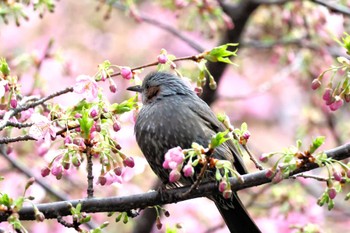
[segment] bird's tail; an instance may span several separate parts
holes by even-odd
[[[231,233],[261,233],[260,229],[256,225],[252,219],[239,198],[236,193],[234,193],[230,199],[226,199],[221,195],[216,195],[212,198],[216,205],[226,224]]]

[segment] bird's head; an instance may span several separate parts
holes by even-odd
[[[174,95],[183,95],[192,94],[193,91],[184,83],[182,79],[170,73],[164,72],[152,72],[145,77],[141,86],[140,85],[134,86],[127,88],[127,90],[138,92],[142,94],[142,100],[143,104],[147,104],[151,103],[156,99]]]

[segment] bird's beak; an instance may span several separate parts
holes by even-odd
[[[137,86],[132,86],[127,88],[127,90],[136,92],[140,92],[140,94],[143,90],[143,88],[139,85],[135,85]]]

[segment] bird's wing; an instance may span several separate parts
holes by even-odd
[[[204,101],[199,98],[196,98],[196,101],[184,101],[188,106],[188,108],[192,110],[192,112],[196,114],[201,121],[203,127],[203,131],[207,134],[206,136],[210,139],[213,135],[219,132],[222,132],[226,130],[225,126],[220,122],[219,122],[217,118],[213,112],[210,108]],[[221,147],[216,148],[216,156],[220,159],[224,159],[232,161],[237,171],[241,174],[246,174],[247,170],[245,166],[242,158],[237,151],[234,144],[232,140],[228,140],[220,146]],[[205,146],[207,145],[202,145]]]

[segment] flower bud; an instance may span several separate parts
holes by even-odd
[[[12,97],[10,101],[10,105],[12,108],[16,108],[17,106],[17,99],[14,97]]]
[[[115,83],[111,84],[110,83],[109,89],[112,93],[116,93],[117,89],[117,87]]]
[[[232,194],[232,190],[228,189],[229,190],[225,190],[222,195],[223,195],[224,198],[227,199],[231,198]]]
[[[121,76],[125,79],[130,80],[133,76],[133,74],[130,68],[131,67],[122,67],[121,70]]]
[[[333,176],[335,180],[340,182],[342,179],[342,174],[339,172],[335,170],[333,172]]]
[[[220,192],[224,192],[226,189],[228,185],[226,181],[225,180],[221,180],[223,181],[220,181],[219,186],[219,190]]]
[[[92,108],[89,115],[90,115],[91,118],[94,118],[98,116],[98,112],[96,108]]]
[[[64,143],[65,145],[73,143],[72,142],[72,137],[68,135],[67,135],[64,140]]]
[[[114,173],[118,176],[122,175],[122,167],[118,166],[119,167],[114,168]]]
[[[46,167],[42,169],[41,170],[41,176],[44,177],[48,176],[50,173],[50,168]]]
[[[335,101],[329,105],[329,107],[331,111],[335,111],[339,109],[343,104],[344,103],[343,99],[342,99],[338,96],[336,96],[335,99]]]
[[[186,164],[183,169],[183,172],[185,177],[189,177],[193,176],[194,172],[194,169],[192,165],[190,164]]]
[[[335,198],[337,193],[334,187],[328,189],[328,194],[330,199],[334,199]]]
[[[123,164],[127,167],[133,168],[135,166],[134,159],[131,157],[127,157],[123,160]]]
[[[117,132],[121,129],[120,123],[117,121],[116,120],[113,124],[113,129],[116,133]]]
[[[98,182],[97,183],[103,186],[106,184],[107,180],[108,179],[104,176],[100,175],[98,178]]]
[[[169,182],[173,183],[174,182],[178,181],[180,179],[181,175],[179,171],[175,169],[171,171],[169,175]]]
[[[313,80],[311,86],[312,90],[314,90],[318,89],[321,85],[321,81],[320,80],[316,78],[316,79]]]
[[[160,54],[159,56],[158,54],[157,60],[158,58],[158,63],[163,64],[165,64],[166,63],[168,59],[166,55],[167,54]]]

